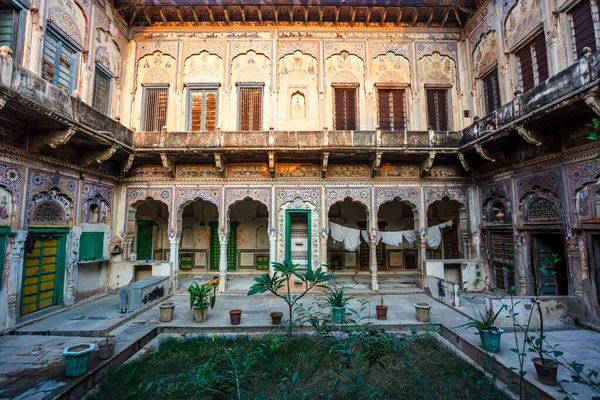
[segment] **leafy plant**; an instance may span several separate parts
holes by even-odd
[[[270,292],[283,300],[287,303],[289,309],[288,336],[292,336],[293,322],[293,308],[299,300],[307,294],[312,289],[316,287],[324,287],[324,283],[330,280],[333,276],[324,271],[320,266],[314,270],[311,268],[300,268],[298,264],[294,264],[291,260],[285,260],[284,263],[272,262],[274,272],[273,276],[265,274],[255,278],[255,282],[251,287],[248,296],[266,292]],[[300,294],[292,294],[290,280],[294,277],[299,279],[304,286],[304,291]],[[279,291],[286,286],[283,291]]]
[[[501,311],[505,308],[504,304],[494,315],[493,309],[486,309],[485,314],[481,313],[481,311],[476,312],[479,314],[479,319],[474,319],[457,327],[464,327],[468,328],[473,327],[479,331],[486,330],[498,330],[498,328],[494,326],[494,324]]]
[[[325,302],[331,307],[335,307],[340,308],[345,307],[348,303],[354,297],[345,295],[345,287],[338,288],[336,285],[332,287],[327,287],[329,293],[325,296],[322,297]]]
[[[194,307],[201,309],[214,308],[216,300],[216,292],[217,286],[211,283],[207,284],[198,285],[198,282],[193,282],[190,286],[188,290],[190,294],[190,309]]]

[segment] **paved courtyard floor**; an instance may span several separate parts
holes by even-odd
[[[136,313],[119,314],[118,310],[119,302],[117,295],[108,295],[81,305],[72,307],[51,316],[18,329],[15,334],[0,336],[0,399],[37,399],[54,398],[80,383],[88,376],[101,370],[106,363],[98,358],[97,352],[92,353],[87,375],[77,378],[67,378],[64,373],[63,348],[78,343],[99,342],[106,333],[114,334],[118,341],[115,353],[119,363],[133,354],[150,339],[160,333],[238,333],[265,332],[272,328],[269,313],[273,311],[282,311],[287,319],[287,307],[283,301],[271,295],[219,295],[215,308],[209,311],[209,318],[204,324],[196,323],[189,308],[189,298],[188,293],[172,295],[169,299],[177,304],[173,321],[166,323],[159,322],[158,305]],[[456,309],[435,301],[424,293],[396,295],[361,295],[368,303],[368,309],[363,313],[365,317],[371,316],[370,322],[383,326],[392,331],[407,332],[411,325],[422,331],[428,324],[417,322],[413,305],[416,301],[432,304],[431,319],[433,323],[447,329],[462,340],[479,348],[479,338],[473,331],[457,327],[468,321],[466,305]],[[592,331],[570,327],[546,333],[550,342],[558,343],[567,360],[576,360],[600,372],[600,334]],[[517,366],[517,355],[510,350],[514,345],[514,339],[508,331],[504,336],[501,349],[494,357],[507,368]],[[527,377],[530,381],[552,397],[562,398],[557,389],[542,385],[536,379],[529,355],[526,364]],[[375,320],[375,305],[379,304],[381,296],[389,307],[387,322]],[[230,325],[228,310],[242,308],[242,324],[235,327]],[[588,390],[575,384],[567,384],[567,390],[579,392],[578,398],[592,398]],[[307,306],[313,302],[314,296],[309,294],[301,302]],[[566,370],[561,369],[558,376],[562,379],[569,378]],[[356,298],[350,304],[350,308],[360,308]]]

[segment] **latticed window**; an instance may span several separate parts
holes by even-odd
[[[102,68],[96,67],[95,72],[94,82],[93,89],[93,99],[92,106],[97,110],[103,113],[108,115],[110,103],[111,79],[110,75],[104,72]]]
[[[194,89],[189,91],[188,118],[188,130],[195,131],[214,131],[217,123],[217,89]]]
[[[449,129],[448,116],[448,91],[445,89],[426,89],[427,97],[427,109],[428,125],[430,129],[437,131],[446,131]]]
[[[379,126],[381,130],[388,131],[399,131],[404,130],[406,126],[405,119],[405,91],[402,89],[378,89],[378,108]]]
[[[357,87],[336,87],[334,90],[334,130],[357,130],[358,125],[357,120],[358,109],[357,104]]]
[[[166,124],[168,93],[168,87],[157,87],[153,88],[145,88],[144,111],[144,118],[143,125],[144,131],[160,131]]]
[[[516,53],[518,62],[519,76],[522,89],[525,92],[532,88],[537,84],[544,81],[548,78],[548,67],[545,38],[543,33],[539,35]]]
[[[63,211],[58,204],[50,201],[45,201],[37,206],[32,215],[31,220],[32,222],[41,223],[56,224],[65,223],[65,217]]]
[[[242,131],[258,131],[262,130],[262,106],[263,88],[255,86],[253,87],[239,87],[239,111],[240,125],[239,129]]]
[[[484,97],[485,109],[486,115],[490,113],[499,108],[501,104],[498,79],[498,73],[496,68],[482,78]]]
[[[584,47],[589,47],[594,52],[597,48],[595,38],[594,25],[592,17],[591,5],[589,0],[583,0],[575,7],[568,12],[569,17],[571,24],[571,31],[573,50],[575,53],[575,58],[578,59],[581,57],[581,53]]]
[[[47,29],[44,46],[42,78],[57,86],[61,89],[70,93],[75,89],[76,79],[78,52],[63,39]]]
[[[0,9],[0,47],[7,46],[14,50],[13,46],[15,41],[15,32],[18,20],[18,11],[14,9],[6,8],[8,9]]]

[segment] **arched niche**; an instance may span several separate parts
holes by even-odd
[[[363,60],[354,54],[350,54],[346,51],[343,51],[339,54],[333,55],[326,59],[325,64],[325,73],[327,77],[327,82],[338,83],[361,83],[364,72],[364,64]]]
[[[110,225],[111,221],[111,211],[110,207],[108,203],[105,199],[98,195],[93,198],[89,199],[84,203],[83,208],[82,222],[91,223],[89,224],[98,223],[102,223]]]
[[[385,54],[373,58],[371,62],[370,75],[371,81],[379,83],[397,84],[401,83],[408,84],[411,80],[411,73],[409,60],[401,55],[397,55],[390,51]]]
[[[512,51],[517,46],[537,28],[542,25],[542,11],[543,5],[541,0],[519,0],[510,11],[505,21],[504,28],[505,37],[507,48]]]
[[[473,51],[472,63],[473,75],[477,79],[482,77],[486,73],[495,65],[497,64],[497,37],[495,29],[483,34],[480,41],[476,45]]]
[[[416,205],[399,197],[395,197],[394,199],[386,201],[379,206],[377,213],[378,232],[390,232],[413,231],[416,241],[411,242],[403,235],[397,247],[395,246],[381,242],[378,244],[377,257],[378,270],[401,270],[417,272],[420,264],[417,245],[418,246],[420,223],[420,219],[418,209]]]
[[[149,259],[168,260],[166,250],[169,249],[169,240],[168,236],[169,224],[169,209],[168,205],[151,197],[148,197],[143,200],[138,200],[130,205],[127,215],[127,229],[126,236],[129,242],[132,246],[132,253],[136,253],[139,260]]]
[[[529,192],[523,196],[520,202],[520,211],[524,222],[529,223],[562,223],[562,208],[559,196],[553,192],[536,186],[533,191]]]
[[[0,185],[0,226],[6,226],[13,227],[15,226],[16,214],[15,200],[16,196],[7,188],[4,186]]]
[[[187,58],[184,63],[183,80],[185,84],[202,83],[219,83],[221,82],[224,70],[224,63],[222,58],[215,54],[211,54],[207,51],[203,51],[198,54],[193,55]]]
[[[254,51],[249,51],[233,58],[231,62],[231,76],[232,88],[235,87],[235,83],[258,82],[269,84],[271,80],[271,63],[268,57]]]
[[[280,58],[278,62],[278,85],[279,99],[277,107],[280,117],[278,121],[278,129],[287,130],[298,130],[298,118],[303,118],[301,130],[319,130],[319,117],[318,106],[319,102],[318,81],[318,63],[316,58],[298,50]]]
[[[177,232],[181,232],[181,239],[179,245],[180,269],[187,269],[197,268],[204,269],[218,269],[218,264],[214,262],[215,265],[211,265],[211,254],[219,249],[218,226],[219,222],[219,214],[217,206],[210,201],[197,198],[185,202],[178,208],[177,215]]]
[[[177,65],[174,57],[157,51],[151,55],[147,55],[141,58],[138,62],[138,78],[137,80],[139,85],[148,84],[171,84],[175,82]]]
[[[85,47],[85,34],[87,31],[87,18],[84,12],[76,2],[68,0],[49,0],[47,4],[47,16],[48,20],[83,48]]]
[[[55,188],[48,191],[41,192],[33,196],[31,200],[29,219],[29,225],[68,225],[72,224],[72,201],[66,196],[62,194]]]
[[[346,249],[344,243],[334,241],[331,235],[331,227],[329,228],[330,235],[327,240],[327,262],[337,269],[354,270],[369,270],[369,243],[359,236],[359,240],[358,247],[353,252]],[[342,199],[329,205],[328,214],[328,221],[335,223],[345,228],[349,228],[363,230],[370,232],[369,214],[367,206],[363,202],[356,201],[349,197]]]
[[[230,261],[228,258],[228,269],[251,269],[255,270],[260,267],[257,263],[257,257],[269,254],[269,239],[267,229],[260,229],[268,226],[269,222],[269,214],[267,205],[249,197],[247,197],[242,200],[236,201],[228,207],[227,218],[229,229],[229,246],[237,248],[238,254],[236,254],[235,266],[230,265]],[[259,242],[264,247],[258,247]]]
[[[493,224],[510,224],[512,220],[512,212],[510,206],[510,202],[505,198],[494,193],[493,195],[484,202],[482,212],[483,216],[483,220],[486,225]]]

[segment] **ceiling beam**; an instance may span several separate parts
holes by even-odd
[[[293,25],[293,10],[291,6],[288,6],[289,20],[290,18],[290,25]]]
[[[278,14],[279,7],[277,6],[275,6],[275,22],[277,26],[279,18],[279,12]]]
[[[320,7],[319,10],[319,24],[322,25],[323,21],[323,7]]]
[[[308,6],[305,6],[304,9],[305,9],[304,16],[304,25],[307,26],[308,24],[309,10]]]
[[[246,24],[245,7],[244,6],[240,6],[242,21],[243,25],[247,25]]]
[[[336,6],[335,9],[335,26],[339,25],[338,24],[339,18],[339,7]]]
[[[365,21],[365,25],[369,25],[367,24],[371,21],[370,20],[372,9],[370,6],[368,9],[367,15]]]
[[[148,13],[146,8],[144,6],[142,9],[147,22],[150,27],[152,25],[152,21]]]
[[[230,25],[230,19],[228,9],[225,7],[223,7],[224,14],[226,22],[226,25]]]
[[[459,25],[459,27],[461,27],[462,29],[463,24],[458,13],[457,9],[455,7],[453,10],[456,18]]]
[[[176,6],[176,11],[179,19],[182,25],[184,22],[184,20],[183,15],[181,11],[181,6]]]
[[[427,27],[429,28],[431,24],[434,14],[434,10],[433,8],[429,10],[428,14]]]
[[[190,6],[196,25],[200,24],[199,23],[199,18],[197,10],[195,6]]]
[[[415,13],[414,15],[411,23],[413,27],[416,26],[417,21],[419,14],[419,9],[417,8],[415,8]]]
[[[442,28],[444,27],[450,12],[450,8],[448,8],[445,12],[442,18],[441,22],[441,26]]]
[[[138,13],[139,9],[140,8],[136,7],[133,12],[131,17],[129,21],[129,26],[133,25],[133,24]]]
[[[380,24],[380,26],[384,26],[385,21],[387,14],[388,8],[386,8],[388,7],[384,8],[384,12],[383,12]]]
[[[264,24],[263,23],[262,12],[262,6],[257,6],[257,12],[260,25]]]
[[[403,15],[403,10],[400,8],[398,12],[398,14],[395,22],[397,27],[400,23]]]
[[[164,23],[166,24],[168,20],[167,19],[165,14],[164,13],[163,9],[159,7],[159,11],[161,18],[163,22]]]
[[[216,23],[215,22],[215,20],[213,12],[212,7],[207,7],[208,9],[210,19],[212,24]]]
[[[351,13],[350,26],[353,27],[354,25],[355,18],[356,14],[356,7],[351,7]]]

